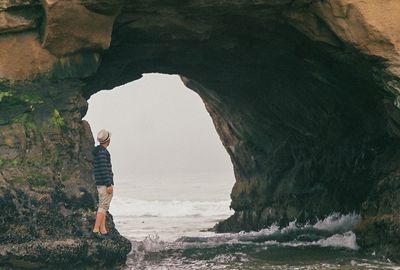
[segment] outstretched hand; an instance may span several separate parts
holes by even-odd
[[[111,194],[113,191],[113,186],[109,186],[109,188],[108,186],[106,190],[108,194]]]

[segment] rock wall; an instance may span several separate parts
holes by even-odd
[[[82,94],[85,85],[82,79],[96,72],[100,61],[100,52],[109,46],[116,9],[110,5],[106,13],[100,10],[92,11],[97,5],[88,3],[87,7],[80,2],[54,1],[1,1],[0,6],[0,200],[0,265],[6,267],[40,268],[65,267],[110,266],[124,263],[132,244],[115,230],[111,215],[108,220],[111,237],[105,241],[99,241],[93,238],[90,233],[94,222],[97,199],[97,194],[92,173],[92,148],[94,143],[89,124],[82,120],[87,110],[87,103]]]
[[[10,263],[16,258],[21,261],[27,260],[29,253],[15,251],[13,244],[19,243],[23,251],[36,239],[52,239],[67,251],[82,249],[81,258],[94,251],[102,265],[98,243],[82,239],[90,226],[96,199],[91,171],[90,150],[93,145],[90,129],[82,120],[87,108],[85,98],[102,89],[108,89],[138,79],[145,72],[180,74],[184,83],[202,97],[234,166],[236,182],[231,195],[235,215],[215,227],[220,231],[257,230],[274,222],[284,224],[295,219],[301,222],[312,221],[335,212],[360,212],[364,218],[357,228],[358,241],[365,248],[377,248],[394,259],[400,259],[398,244],[391,239],[398,239],[399,182],[400,90],[399,76],[400,4],[393,0],[362,1],[356,0],[324,1],[320,0],[208,1],[106,1],[95,0],[83,1],[26,0],[0,2],[0,154],[1,185],[0,210],[6,214],[0,223],[0,239],[5,244],[0,252],[14,254],[3,258],[1,263]],[[129,244],[115,232],[106,250],[114,255],[107,257],[108,263],[121,262],[129,249]],[[67,242],[59,236],[62,231],[67,231]],[[39,256],[33,260],[39,264],[43,258]],[[70,220],[62,224],[56,221],[61,219]]]
[[[123,263],[130,248],[130,242],[121,237],[115,229],[110,217],[109,227],[112,233],[108,246],[92,238],[90,232],[95,218],[96,194],[91,164],[92,158],[91,153],[94,142],[89,124],[81,119],[87,111],[87,103],[79,91],[83,84],[72,80],[54,83],[45,80],[7,84],[1,84],[0,89],[0,213],[0,265],[17,267],[61,267],[65,265],[76,267],[87,264],[98,265]],[[108,261],[104,261],[103,252],[108,252]]]

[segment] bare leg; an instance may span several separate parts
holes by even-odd
[[[106,214],[104,214],[104,216],[102,220],[102,222],[100,226],[100,231],[102,234],[106,234],[107,233],[106,224]]]
[[[97,212],[96,217],[95,226],[94,224],[93,232],[99,232],[100,230],[100,228],[103,222],[103,219],[105,222],[105,214],[101,212]]]

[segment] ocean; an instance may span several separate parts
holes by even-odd
[[[226,180],[229,175],[217,174],[200,174],[193,177],[180,175],[167,177],[135,176],[116,182],[114,198],[110,209],[118,231],[132,242],[133,248],[128,257],[125,269],[272,269],[291,269],[295,270],[316,269],[400,269],[398,265],[385,258],[380,258],[373,253],[365,255],[358,247],[355,234],[351,230],[353,225],[360,221],[360,216],[355,213],[345,215],[335,213],[313,225],[297,226],[295,220],[285,228],[274,226],[255,232],[246,232],[217,234],[209,230],[219,221],[226,219],[233,213],[229,208],[229,192],[233,183]]]

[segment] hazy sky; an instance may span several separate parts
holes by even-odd
[[[143,78],[109,91],[102,91],[92,96],[89,101],[89,110],[85,118],[90,123],[94,137],[100,129],[104,128],[112,132],[112,140],[109,148],[112,158],[114,172],[118,178],[128,178],[133,175],[152,175],[159,176],[188,175],[193,176],[206,173],[217,174],[228,174],[233,184],[233,171],[229,156],[223,146],[202,101],[198,95],[185,87],[178,76],[174,75],[152,74],[145,74]]]

